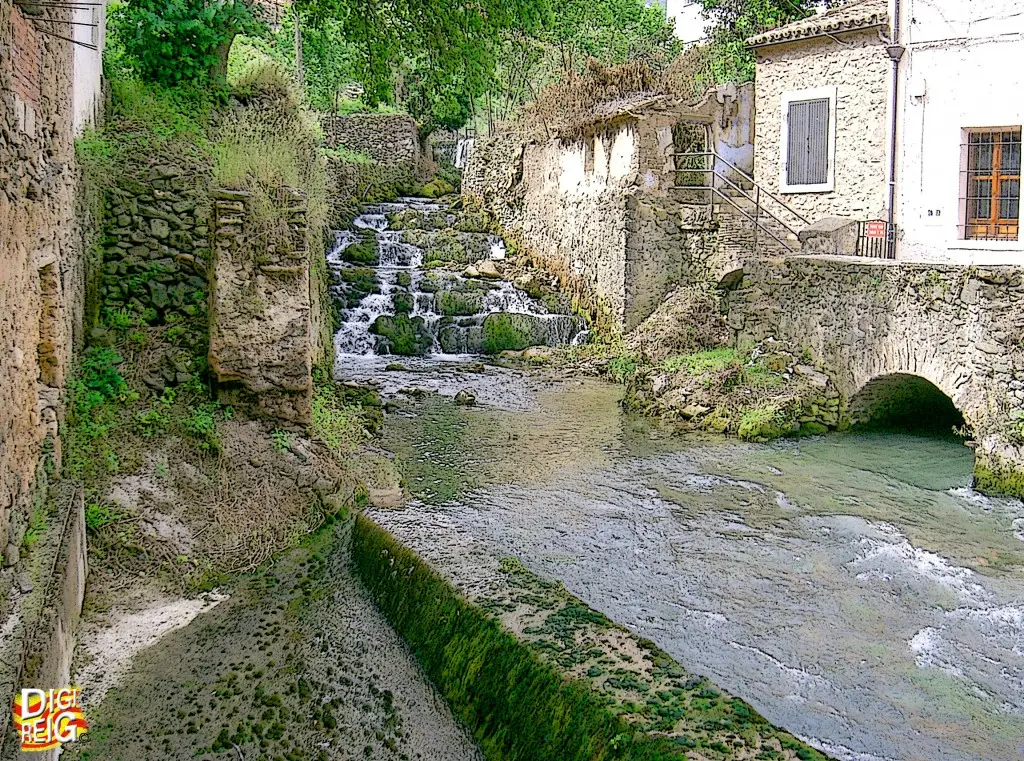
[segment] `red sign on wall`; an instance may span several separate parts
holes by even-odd
[[[865,237],[870,238],[886,238],[886,230],[887,222],[880,220],[874,220],[872,221],[868,221],[865,226]]]

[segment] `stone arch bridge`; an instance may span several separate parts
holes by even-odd
[[[920,417],[931,415],[938,395],[925,393],[931,385],[943,393],[962,416],[977,443],[976,479],[978,487],[1024,496],[1024,345],[1024,270],[1011,267],[972,268],[843,257],[800,256],[747,262],[741,285],[729,294],[729,322],[740,347],[778,340],[799,352],[805,350],[832,379],[843,398],[846,422],[863,422],[888,405],[921,399]]]

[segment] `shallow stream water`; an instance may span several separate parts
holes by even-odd
[[[704,436],[684,437],[620,412],[616,387],[594,380],[569,379],[425,360],[400,373],[385,373],[373,362],[339,357],[342,377],[378,380],[387,395],[412,386],[440,391],[388,418],[385,439],[416,498],[402,510],[377,511],[373,517],[401,533],[424,531],[439,545],[471,539],[504,556],[514,556],[630,629],[654,641],[684,664],[752,703],[764,715],[839,759],[869,760],[996,761],[1024,758],[1024,504],[987,498],[970,491],[971,452],[956,441],[889,434],[849,434],[760,446]],[[466,386],[475,389],[481,407],[461,409],[443,398]]]

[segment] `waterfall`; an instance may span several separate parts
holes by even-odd
[[[435,354],[481,353],[487,316],[497,314],[520,315],[520,323],[538,343],[557,345],[575,342],[582,326],[578,317],[550,313],[546,306],[507,281],[469,278],[448,269],[434,270],[424,266],[424,249],[409,242],[405,231],[390,229],[389,214],[412,211],[426,215],[424,219],[443,219],[449,228],[443,231],[417,230],[418,235],[451,234],[460,216],[427,199],[403,198],[396,202],[370,205],[353,222],[351,230],[337,231],[334,244],[326,258],[333,277],[332,296],[337,304],[340,325],[335,338],[336,354],[370,356],[389,351],[388,339],[374,333],[373,326],[383,318],[391,318],[392,325],[400,323],[403,340],[419,341],[416,345]],[[471,248],[490,260],[505,260],[507,253],[505,242],[496,234],[458,232],[462,236],[482,236]],[[344,252],[371,235],[376,241],[377,262],[371,266]],[[410,330],[418,335],[410,339]]]
[[[460,169],[465,169],[469,154],[473,147],[474,143],[474,138],[459,138],[456,149],[455,166]]]

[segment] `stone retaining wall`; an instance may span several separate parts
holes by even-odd
[[[133,312],[146,325],[174,325],[191,318],[204,318],[206,309],[206,265],[210,250],[208,237],[209,207],[208,190],[209,174],[206,168],[168,160],[164,156],[154,163],[143,161],[134,174],[117,177],[114,185],[108,188],[105,227],[103,306],[108,310]]]
[[[412,117],[404,114],[356,114],[341,116],[322,114],[320,118],[324,134],[325,145],[330,148],[342,148],[367,154],[376,162],[387,167],[401,166],[414,175],[418,170],[421,155],[418,128]]]
[[[246,407],[253,414],[305,425],[311,422],[313,347],[311,315],[310,260],[306,224],[306,196],[298,190],[283,188],[269,191],[268,196],[277,207],[278,230],[287,229],[288,236],[266,237],[266,221],[253,214],[253,199],[249,192],[221,189],[214,192],[213,234],[214,244],[211,264],[210,333],[209,364],[218,382],[218,396],[222,403]]]
[[[1024,478],[1012,474],[1024,472],[1024,302],[1024,278],[1020,269],[1008,267],[986,269],[889,262],[837,257],[796,257],[747,263],[743,285],[730,296],[729,323],[741,348],[775,339],[805,351],[833,378],[847,405],[873,381],[893,375],[910,375],[925,378],[950,398],[971,428],[977,443],[979,485],[1024,495]],[[983,484],[985,472],[996,474]]]
[[[79,486],[63,481],[52,489],[46,534],[34,546],[29,567],[23,574],[19,584],[20,598],[12,601],[15,610],[5,624],[5,637],[0,643],[0,702],[12,707],[16,691],[24,687],[55,689],[70,686],[71,664],[84,597],[87,573],[86,530],[83,492]],[[23,757],[18,751],[18,738],[11,722],[11,711],[5,710],[0,718],[0,760],[7,761]],[[60,749],[34,754],[41,761],[49,761],[60,756]]]

